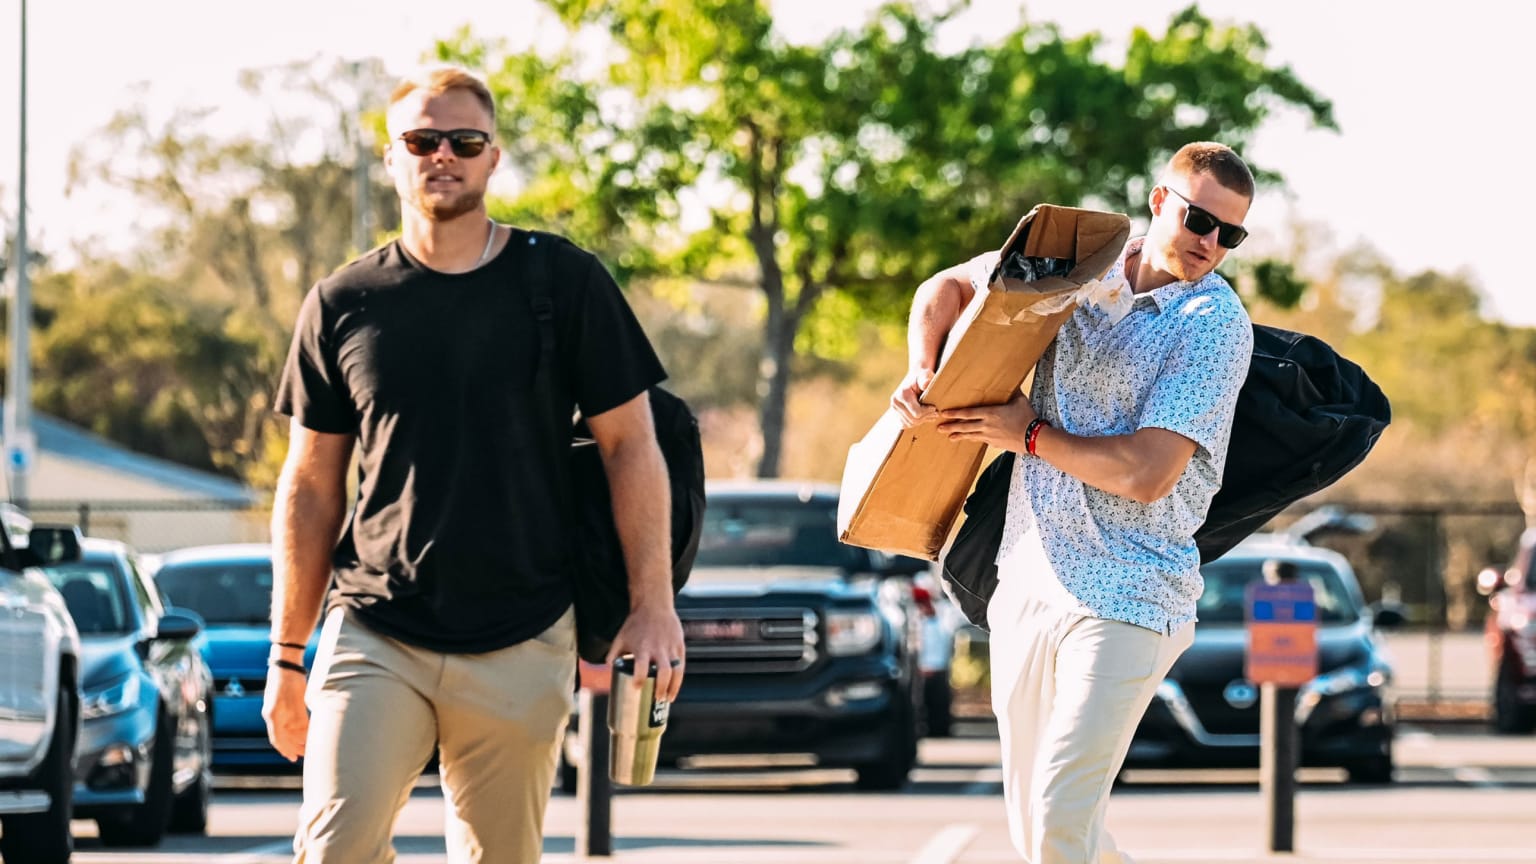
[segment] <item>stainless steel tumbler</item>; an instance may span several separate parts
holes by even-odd
[[[656,698],[656,669],[653,663],[638,689],[633,685],[636,673],[633,656],[623,656],[614,660],[608,719],[611,741],[610,776],[614,783],[632,786],[645,786],[653,780],[658,759],[661,737],[667,725],[670,705],[664,698]]]

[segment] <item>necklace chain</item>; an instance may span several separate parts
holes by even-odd
[[[488,218],[489,228],[486,244],[479,259],[476,264],[474,269],[483,265],[488,258],[492,248],[496,234],[496,223]]]

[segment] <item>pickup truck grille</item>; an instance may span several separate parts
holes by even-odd
[[[687,649],[687,669],[690,674],[727,673],[780,673],[800,671],[810,667],[818,657],[817,614],[808,608],[684,608],[678,610],[683,625]]]
[[[56,665],[48,662],[47,651],[51,645],[43,615],[35,611],[0,607],[0,692],[0,720],[42,720],[52,706],[53,692],[46,679],[49,674],[57,674]]]

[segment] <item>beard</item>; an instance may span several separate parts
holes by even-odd
[[[1177,244],[1171,242],[1163,250],[1166,270],[1181,282],[1196,282],[1215,270],[1220,261],[1198,263],[1189,259],[1185,253]]]
[[[428,219],[437,222],[446,222],[475,211],[484,204],[484,189],[466,189],[454,195],[430,194],[422,190],[414,190],[412,197],[413,207]]]

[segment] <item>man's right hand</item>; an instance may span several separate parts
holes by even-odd
[[[268,671],[268,678],[263,694],[262,716],[266,723],[269,741],[282,756],[292,762],[304,755],[309,719],[305,698],[307,678],[297,672],[272,666]]]
[[[922,404],[919,400],[934,378],[934,370],[926,368],[918,368],[909,372],[893,394],[890,401],[891,406],[901,417],[904,426],[908,427],[934,419],[937,415],[934,406]]]

